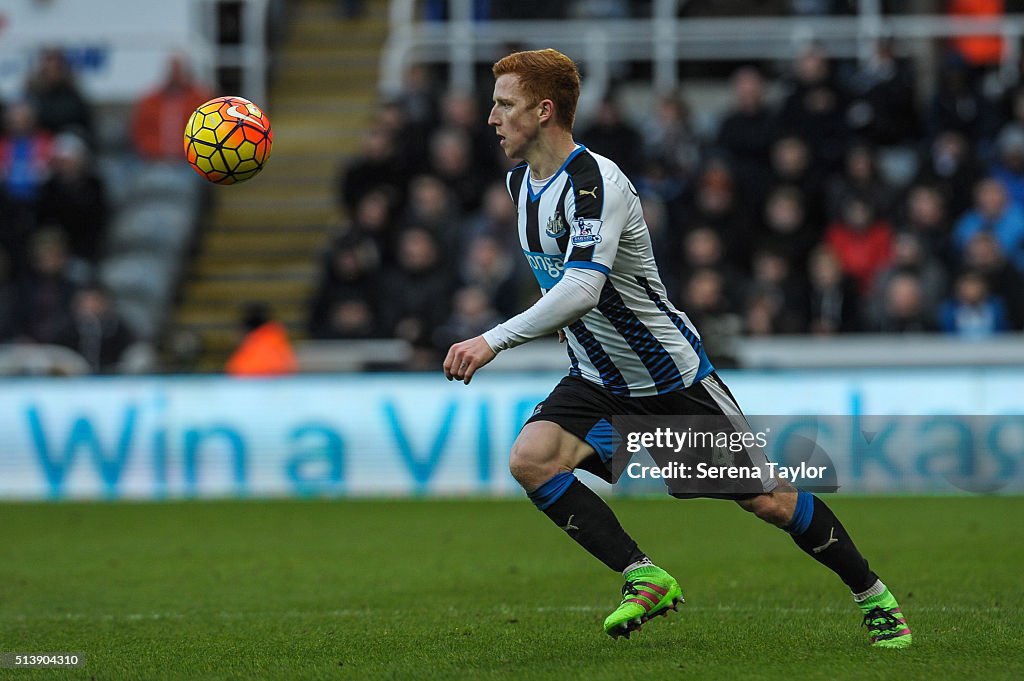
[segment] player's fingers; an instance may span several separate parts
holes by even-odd
[[[474,361],[470,361],[465,365],[464,376],[464,384],[468,385],[470,382],[478,367],[477,363]]]
[[[465,381],[467,371],[471,365],[471,360],[465,355],[458,355],[455,360],[452,370],[452,374],[456,380],[461,380]]]
[[[451,346],[443,363],[443,368],[445,376],[449,381],[453,380],[454,376],[452,369],[456,359],[454,355],[456,354],[455,346]]]

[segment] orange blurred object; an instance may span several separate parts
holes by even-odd
[[[1003,39],[998,35],[983,35],[979,36],[960,36],[951,39],[951,44],[955,50],[961,54],[966,62],[972,66],[990,66],[997,65],[1001,62],[1004,50]],[[947,13],[952,17],[1000,19],[1005,14],[1005,0],[948,0]]]
[[[267,376],[293,374],[298,370],[298,364],[285,327],[280,322],[269,321],[249,332],[229,359],[226,366],[227,373],[234,376]]]

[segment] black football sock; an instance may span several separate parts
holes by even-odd
[[[801,489],[798,493],[796,510],[792,520],[784,529],[791,534],[795,542],[804,552],[837,574],[854,593],[861,593],[873,586],[878,579],[877,575],[870,569],[867,561],[861,554],[845,529],[833,512],[821,499]]]
[[[610,508],[598,495],[568,472],[563,472],[556,475],[528,495],[535,505],[574,540],[590,553],[612,569],[621,572],[631,565],[644,561],[647,557],[637,546],[636,542],[626,533]]]

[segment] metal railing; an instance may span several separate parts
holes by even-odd
[[[653,68],[652,86],[659,91],[670,91],[679,85],[678,65],[682,61],[790,59],[813,40],[825,45],[831,56],[868,59],[880,39],[915,40],[970,36],[997,35],[1004,38],[1003,68],[1016,69],[1020,40],[1024,33],[1024,15],[1010,15],[996,20],[927,15],[882,15],[877,0],[861,1],[859,15],[826,17],[677,18],[678,0],[654,0],[651,19],[599,20],[515,20],[473,21],[471,0],[449,0],[450,20],[437,23],[416,20],[416,0],[392,0],[389,14],[390,34],[382,56],[381,87],[385,95],[399,91],[407,66],[416,62],[448,64],[448,86],[459,90],[473,88],[475,65],[499,59],[509,44],[537,47],[553,47],[565,51],[585,67],[587,76],[580,103],[596,101],[607,90],[614,63],[626,61],[649,61]]]
[[[240,42],[236,44],[217,44],[218,20],[218,7],[224,0],[194,0],[196,9],[193,13],[194,21],[194,34],[203,37],[194,47],[192,56],[198,63],[200,73],[211,83],[216,83],[218,70],[226,68],[237,69],[240,75],[241,92],[223,94],[240,94],[264,107],[267,103],[266,96],[268,60],[266,44],[266,34],[267,18],[270,0],[239,0],[240,22]]]

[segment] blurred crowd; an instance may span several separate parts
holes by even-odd
[[[104,178],[95,161],[101,145],[97,131],[95,108],[75,81],[74,71],[62,49],[46,48],[37,53],[35,65],[18,96],[0,102],[0,337],[0,343],[63,345],[79,353],[93,372],[114,371],[126,350],[137,340],[137,334],[120,315],[113,297],[101,282],[100,269],[108,250],[107,235],[115,213]],[[164,83],[135,102],[130,144],[140,163],[181,162],[181,130],[195,103],[209,93],[193,82],[183,58],[172,58]]]
[[[935,332],[975,338],[1024,329],[1024,83],[1002,81],[990,66],[954,49],[940,59],[930,92],[918,90],[921,76],[885,42],[870,59],[854,64],[831,59],[821,45],[810,45],[794,60],[771,74],[747,65],[731,73],[731,103],[703,127],[683,91],[654,97],[637,112],[637,100],[613,92],[574,130],[578,141],[617,162],[638,187],[663,277],[672,298],[707,336]],[[381,104],[360,155],[340,168],[336,194],[350,221],[323,256],[322,275],[311,309],[308,332],[315,338],[404,337],[430,360],[454,341],[475,335],[528,306],[538,292],[520,252],[513,205],[503,183],[509,166],[486,123],[489,93],[436,92],[428,69],[413,66],[401,93]]]
[[[575,129],[577,140],[618,163],[639,189],[663,278],[673,298],[723,355],[729,338],[744,335],[939,332],[974,338],[1024,329],[1024,79],[996,68],[1001,52],[984,41],[955,43],[930,73],[915,73],[911,62],[883,43],[861,63],[832,59],[821,46],[811,45],[790,63],[738,67],[730,76],[730,103],[719,111],[697,110],[685,91],[645,96],[613,90],[593,111],[582,112]],[[401,92],[380,104],[359,153],[338,170],[337,199],[349,221],[324,252],[306,332],[319,339],[402,338],[415,348],[414,366],[432,366],[450,343],[478,334],[532,304],[539,292],[518,246],[515,210],[503,183],[509,166],[486,123],[491,83],[482,80],[479,92],[441,91],[431,69],[412,66]],[[101,144],[94,104],[84,95],[62,50],[43,49],[20,94],[0,103],[0,342],[65,345],[78,352],[95,372],[112,371],[139,335],[120,315],[100,276],[117,210],[96,163]],[[160,85],[134,103],[127,137],[131,152],[140,163],[181,165],[181,130],[195,102],[211,97],[180,57],[171,60]]]

